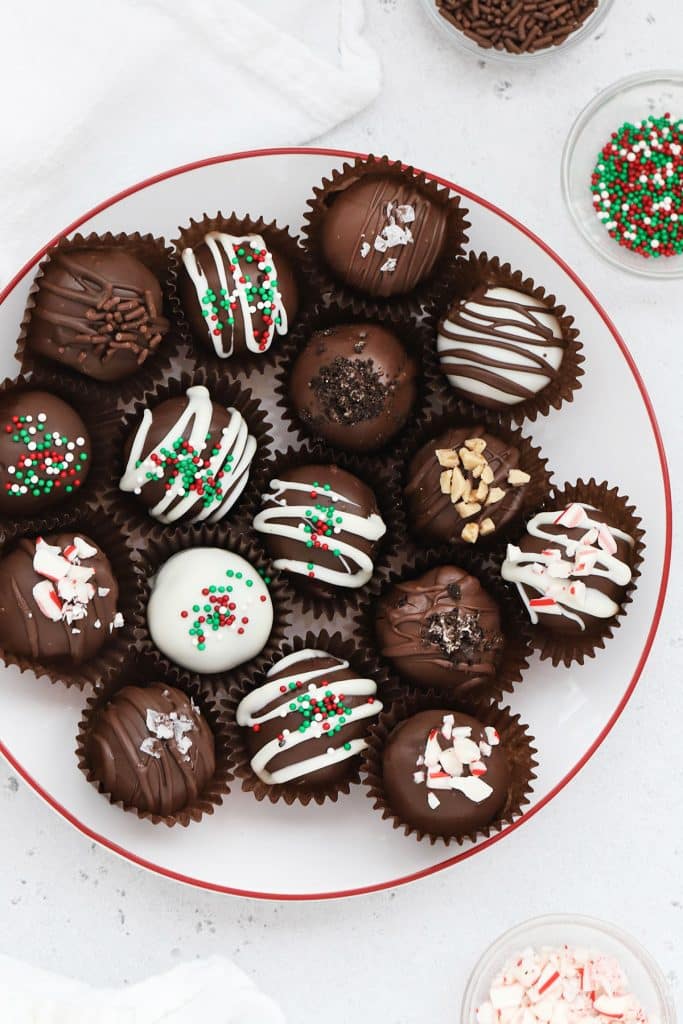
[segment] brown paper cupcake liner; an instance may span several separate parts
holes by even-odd
[[[605,620],[600,632],[589,636],[583,634],[563,636],[551,631],[539,623],[535,625],[530,621],[514,584],[504,584],[515,597],[524,614],[526,633],[542,659],[551,661],[554,667],[562,663],[567,667],[575,662],[582,665],[585,659],[594,657],[597,650],[602,649],[620,625],[635,592],[646,545],[644,541],[645,532],[640,526],[641,520],[629,499],[619,493],[616,487],[611,488],[607,482],[598,483],[592,478],[587,482],[581,481],[554,488],[547,506],[560,510],[572,503],[584,503],[598,508],[614,521],[617,528],[629,534],[634,540],[632,575],[619,611],[615,617]],[[497,573],[504,557],[503,551],[498,557]]]
[[[241,671],[255,671],[267,662],[284,640],[294,602],[292,593],[285,580],[271,573],[261,551],[249,534],[225,523],[170,528],[157,526],[138,527],[131,522],[132,530],[137,533],[137,552],[143,581],[136,607],[135,651],[147,660],[153,673],[182,688],[194,678],[211,693],[217,693],[233,675],[235,670],[205,674],[191,671],[173,662],[156,647],[149,633],[146,611],[151,590],[150,581],[162,565],[173,555],[181,551],[198,547],[218,547],[231,551],[247,560],[267,583],[273,607],[273,625],[269,639],[260,653],[239,667]]]
[[[487,827],[472,832],[446,837],[420,831],[404,821],[392,810],[385,791],[383,776],[383,756],[386,743],[393,729],[402,721],[421,711],[449,709],[455,712],[463,710],[461,705],[437,696],[416,694],[394,704],[382,713],[371,731],[365,761],[361,770],[366,776],[367,796],[373,800],[373,810],[379,811],[384,819],[390,819],[394,829],[402,829],[405,836],[413,835],[417,841],[427,838],[432,846],[438,841],[448,846],[453,842],[460,846],[467,840],[474,842],[489,837],[522,815],[529,799],[536,775],[534,771],[538,763],[535,758],[537,751],[533,745],[534,737],[529,734],[528,727],[520,722],[520,716],[512,714],[509,708],[483,704],[465,710],[484,724],[493,726],[498,732],[510,766],[511,780],[506,803],[500,813]]]
[[[109,466],[104,483],[102,499],[106,506],[115,509],[131,523],[137,521],[140,526],[159,525],[139,496],[119,490],[119,482],[125,468],[124,450],[127,440],[138,425],[145,409],[154,409],[167,400],[184,395],[189,387],[199,385],[207,387],[213,401],[226,408],[234,407],[240,412],[258,446],[252,462],[249,477],[257,476],[272,455],[272,428],[260,403],[251,389],[236,380],[201,367],[193,372],[180,372],[164,385],[157,384],[133,402],[128,412],[121,418],[111,436]],[[237,523],[249,492],[249,483],[222,521],[231,524]],[[172,524],[170,528],[185,525],[180,521]],[[197,523],[195,529],[203,524]]]
[[[90,464],[87,478],[77,490],[65,495],[59,503],[46,509],[42,515],[31,516],[24,513],[14,516],[0,513],[0,543],[20,534],[55,532],[60,522],[69,517],[83,518],[90,507],[99,503],[99,497],[107,477],[108,434],[116,418],[115,410],[81,394],[66,378],[38,371],[32,374],[5,379],[0,385],[0,403],[7,397],[33,391],[44,391],[66,402],[83,420],[90,436],[91,446]],[[0,422],[0,430],[4,430],[5,424]]]
[[[258,234],[262,236],[270,248],[274,248],[285,256],[296,278],[298,293],[298,310],[286,334],[295,329],[299,321],[314,305],[311,277],[307,256],[288,226],[280,227],[275,220],[268,222],[262,217],[255,218],[250,215],[238,216],[234,211],[226,217],[220,212],[213,216],[204,213],[199,221],[192,218],[187,226],[179,228],[179,235],[172,243],[175,249],[179,273],[183,272],[182,253],[185,248],[198,246],[209,231],[219,230],[231,234]],[[280,348],[287,338],[276,333],[268,350],[264,353],[235,354],[226,358],[218,357],[208,340],[201,342],[194,335],[182,305],[178,299],[180,329],[184,340],[188,343],[195,358],[208,368],[222,374],[243,374],[248,378],[255,372],[262,373],[276,358]]]
[[[0,648],[0,664],[17,666],[21,672],[31,671],[38,676],[46,676],[50,682],[83,688],[89,685],[100,691],[126,662],[134,647],[137,602],[141,586],[141,579],[134,553],[126,542],[125,532],[115,520],[107,517],[97,518],[89,514],[81,518],[75,515],[65,515],[56,521],[33,521],[31,529],[16,534],[0,551],[0,559],[10,552],[22,538],[42,536],[46,538],[59,533],[72,533],[89,538],[102,550],[109,560],[119,586],[118,611],[123,615],[124,625],[112,631],[99,652],[88,661],[78,665],[68,664],[67,659],[48,660],[17,655],[7,648]]]
[[[24,373],[39,371],[56,374],[68,381],[85,396],[96,402],[121,405],[149,387],[164,374],[168,373],[181,341],[177,328],[178,304],[176,291],[177,268],[173,251],[165,245],[164,239],[137,232],[112,234],[107,232],[102,234],[92,233],[84,236],[79,233],[69,238],[63,238],[52,248],[41,262],[29,293],[17,343],[16,356]],[[32,351],[28,341],[33,313],[42,277],[53,256],[60,251],[121,248],[138,259],[154,273],[161,285],[164,300],[163,313],[170,322],[170,328],[155,351],[148,356],[136,372],[125,378],[109,382],[100,381],[80,373],[66,365]]]
[[[533,445],[532,439],[524,435],[520,429],[504,425],[481,410],[472,418],[467,415],[468,409],[458,411],[454,410],[428,416],[420,427],[407,438],[401,448],[399,456],[401,464],[401,491],[409,533],[417,547],[436,548],[440,546],[439,541],[418,530],[411,520],[409,504],[405,494],[411,462],[419,450],[431,440],[435,440],[450,429],[460,427],[483,428],[489,434],[502,440],[519,451],[520,459],[518,468],[530,475],[531,480],[525,487],[522,503],[519,511],[509,523],[484,536],[479,536],[474,544],[462,540],[457,528],[466,524],[466,519],[454,527],[454,534],[449,544],[457,547],[474,548],[480,551],[499,549],[509,541],[521,537],[527,516],[542,507],[550,495],[553,473],[548,467],[548,459],[543,456],[541,448]]]
[[[206,694],[195,681],[185,681],[178,688],[191,698],[211,727],[215,741],[216,769],[210,784],[196,801],[172,815],[163,815],[141,810],[121,800],[115,800],[95,774],[89,764],[86,753],[86,745],[88,733],[100,712],[120,689],[127,685],[146,686],[153,682],[165,682],[164,678],[157,675],[144,658],[135,658],[108,686],[106,690],[88,699],[82,713],[76,739],[76,755],[79,769],[88,781],[115,806],[153,824],[180,825],[185,827],[192,822],[198,822],[206,814],[213,814],[216,807],[223,805],[223,799],[230,791],[229,784],[233,778],[231,767],[230,741],[227,728],[220,714],[216,701]]]
[[[467,209],[463,207],[460,196],[453,194],[424,173],[385,156],[379,157],[372,155],[343,164],[342,170],[334,169],[314,190],[304,217],[303,238],[313,266],[313,281],[319,295],[332,296],[337,306],[366,315],[402,317],[417,313],[438,295],[443,285],[450,277],[455,260],[464,252],[469,225]],[[427,278],[419,283],[411,292],[390,298],[377,298],[361,292],[339,280],[328,266],[324,257],[322,242],[322,226],[329,196],[343,190],[366,175],[379,175],[413,183],[434,203],[448,210],[447,236],[441,253]]]
[[[485,701],[499,701],[504,694],[512,692],[522,680],[528,667],[532,646],[524,625],[523,611],[501,579],[496,562],[491,560],[491,555],[468,548],[443,546],[398,559],[396,566],[387,576],[379,593],[365,602],[355,617],[358,644],[376,650],[379,663],[387,668],[389,679],[387,699],[393,700],[418,693],[430,696],[437,700],[454,702],[462,708],[477,706]],[[410,681],[402,677],[400,667],[382,654],[375,626],[376,613],[380,598],[397,582],[418,578],[431,569],[441,565],[457,566],[478,579],[483,587],[495,600],[498,606],[505,643],[495,676],[488,686],[472,688],[469,684],[437,689],[427,686],[420,688]]]
[[[295,359],[307,344],[313,334],[338,325],[371,323],[386,328],[386,322],[360,312],[345,310],[333,303],[309,316],[291,339],[292,343],[287,353],[287,358],[283,358],[277,372],[275,392],[278,397],[278,406],[282,411],[282,417],[300,443],[308,440],[328,446],[336,450],[338,446],[326,440],[318,433],[314,424],[307,424],[297,412],[289,394],[289,382]],[[427,413],[430,391],[431,379],[424,364],[424,353],[428,350],[429,336],[424,327],[407,317],[397,317],[391,321],[391,329],[418,365],[417,388],[417,397],[406,423],[383,446],[368,453],[375,457],[391,456],[398,448],[403,438],[413,433],[423,421]]]
[[[427,322],[432,336],[432,345],[436,353],[438,326],[454,301],[467,299],[478,286],[484,283],[520,291],[548,305],[548,312],[558,319],[566,346],[558,374],[538,393],[518,403],[499,410],[489,409],[456,392],[447,379],[445,372],[441,370],[447,389],[449,405],[472,418],[486,414],[501,425],[520,424],[526,419],[532,421],[549,413],[551,408],[560,409],[563,403],[573,401],[575,391],[581,388],[584,358],[578,330],[574,326],[574,317],[567,314],[565,306],[558,303],[557,298],[520,271],[512,269],[510,263],[502,263],[498,257],[489,257],[486,252],[478,253],[470,252],[468,259],[460,260],[454,268],[451,279],[428,310]]]
[[[347,661],[359,677],[375,679],[378,688],[377,699],[384,702],[384,691],[388,686],[388,674],[369,650],[363,650],[351,639],[344,640],[339,632],[332,634],[324,629],[307,632],[304,636],[297,635],[274,654],[268,664],[255,673],[236,672],[223,707],[233,758],[234,774],[241,782],[242,789],[253,794],[259,802],[267,798],[272,804],[282,800],[289,805],[299,803],[305,806],[312,802],[321,805],[328,800],[336,802],[341,794],[348,794],[352,786],[360,781],[360,757],[350,761],[348,778],[339,784],[318,789],[307,789],[293,783],[269,785],[258,778],[251,767],[250,758],[245,740],[245,729],[237,724],[236,715],[238,705],[245,695],[266,682],[267,671],[283,658],[297,651],[308,649],[320,650]]]
[[[378,592],[388,571],[392,557],[402,544],[405,530],[397,497],[396,475],[394,470],[380,460],[332,450],[327,446],[315,442],[298,449],[292,447],[272,458],[254,484],[252,494],[254,502],[250,509],[252,535],[270,563],[274,561],[270,555],[266,535],[253,529],[253,519],[261,507],[263,494],[267,492],[271,479],[285,479],[286,470],[312,464],[334,465],[356,476],[373,491],[381,517],[386,525],[386,533],[377,544],[374,559],[374,571],[370,581],[360,588],[336,588],[328,595],[313,593],[306,586],[306,581],[299,578],[299,574],[282,571],[281,575],[286,576],[298,600],[298,608],[303,615],[312,613],[314,617],[331,621],[356,611],[367,597]]]

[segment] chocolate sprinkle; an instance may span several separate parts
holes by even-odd
[[[482,48],[502,50],[515,54],[533,53],[537,51],[560,45],[585,22],[598,6],[598,0],[436,0],[436,5],[442,16]]]
[[[326,417],[335,422],[351,425],[380,416],[384,409],[389,389],[382,381],[381,374],[375,367],[373,359],[361,360],[351,360],[337,355],[331,363],[321,367],[319,372],[310,382],[310,386],[324,410]]]

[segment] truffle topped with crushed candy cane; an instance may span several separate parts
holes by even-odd
[[[510,544],[500,572],[504,579],[515,584],[532,622],[558,634],[596,633],[602,630],[605,621],[619,614],[626,589],[632,578],[634,538],[621,530],[601,510],[585,504],[573,503],[563,509],[541,512],[532,518],[518,546]]]
[[[95,543],[84,535],[71,533],[43,538],[24,538],[0,562],[0,645],[16,655],[48,661],[65,658],[70,664],[79,664],[95,655],[114,631],[123,625],[123,618],[117,610],[118,585],[107,557]]]
[[[407,824],[424,833],[446,837],[465,836],[489,825],[500,813],[506,802],[510,784],[509,765],[497,730],[467,715],[447,710],[425,710],[398,724],[387,739],[383,761],[383,776],[388,803],[396,815]]]
[[[558,948],[525,949],[506,963],[491,983],[488,999],[476,1009],[476,1024],[556,1024],[605,1024],[616,1021],[627,1024],[655,1024],[654,1018],[648,1017],[635,995],[630,991],[627,979],[617,960],[602,953],[564,945]]]

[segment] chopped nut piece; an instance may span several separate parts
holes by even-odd
[[[481,477],[482,481],[488,485],[492,485],[494,478],[494,473],[489,464],[482,468]]]
[[[478,466],[487,464],[485,458],[479,453],[470,451],[466,448],[461,448],[459,451],[459,455],[463,465],[466,469],[471,470]]]
[[[472,495],[475,501],[481,502],[483,503],[487,497],[489,492],[489,488],[487,484],[482,481],[480,481],[479,485]]]
[[[464,479],[464,484],[461,496],[463,501],[469,501],[473,488],[471,479],[468,477]]]
[[[528,483],[531,479],[530,474],[518,469],[511,469],[508,474],[507,480],[510,485],[516,487]]]
[[[462,540],[473,544],[477,541],[479,534],[479,526],[475,523],[468,523],[463,528],[461,535]]]
[[[437,449],[435,453],[440,466],[444,468],[451,468],[459,465],[459,460],[457,452],[453,449]]]
[[[486,467],[485,465],[480,465],[474,467],[471,472],[473,479],[479,479],[483,472]]]
[[[487,517],[481,522],[479,527],[479,531],[482,536],[485,536],[495,531],[495,524],[492,519]]]
[[[466,448],[476,453],[482,453],[486,449],[487,445],[486,441],[482,438],[472,438],[465,440],[464,444]]]
[[[478,513],[481,509],[481,504],[475,502],[471,502],[460,501],[455,507],[461,518],[468,518]]]
[[[486,506],[501,501],[505,497],[506,491],[503,489],[498,487],[494,487],[489,490],[488,496],[486,500]]]
[[[444,470],[440,475],[440,489],[443,494],[449,494],[451,489],[452,470]]]
[[[459,501],[463,494],[466,483],[466,481],[462,473],[459,468],[455,467],[452,471],[452,476],[450,488],[450,497],[453,504],[457,503]]]

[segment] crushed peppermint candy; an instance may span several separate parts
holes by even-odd
[[[392,272],[392,273],[396,270],[397,262],[396,258],[388,258],[382,265],[380,268],[380,272]]]
[[[629,1024],[653,1024],[634,994],[629,991],[628,982],[618,961],[603,953],[566,946],[556,948],[526,949],[508,961],[492,982],[488,999],[476,1009],[477,1024],[544,1024],[557,1021],[563,1024],[607,1024],[608,1020]]]
[[[192,740],[188,734],[195,728],[195,723],[187,716],[174,711],[166,713],[148,707],[146,711],[146,726],[150,735],[140,744],[140,751],[156,758],[162,757],[163,741],[172,741],[184,761],[189,761],[189,751],[192,745]],[[191,706],[194,714],[199,715],[199,710],[193,702]]]
[[[436,810],[441,803],[432,790],[447,790],[458,791],[476,804],[486,799],[493,791],[492,787],[481,778],[487,774],[486,758],[491,756],[492,748],[500,743],[499,732],[489,725],[484,728],[485,741],[476,742],[472,737],[472,728],[468,726],[455,726],[454,714],[445,714],[442,719],[441,729],[435,728],[429,732],[423,753],[418,755],[413,779],[416,784],[425,784],[428,790],[427,803],[432,810]],[[451,746],[443,747],[439,737]]]
[[[361,258],[364,259],[368,256],[371,251],[371,245],[365,240],[360,247],[359,253]]]
[[[383,253],[392,248],[413,244],[414,240],[411,230],[407,225],[415,221],[415,212],[414,207],[408,204],[399,205],[393,202],[388,202],[385,208],[385,218],[386,222],[374,239],[373,248],[378,252]],[[396,268],[396,259],[388,258],[380,269],[383,272],[393,272]],[[365,258],[370,251],[369,243],[363,242],[360,252],[361,258]]]
[[[37,537],[32,567],[38,576],[43,577],[32,589],[33,598],[42,614],[52,621],[63,621],[69,625],[87,617],[89,605],[95,595],[95,588],[91,581],[96,568],[80,565],[80,558],[92,558],[98,551],[79,537],[74,537],[72,544],[62,549],[58,546],[49,544],[41,537]]]

